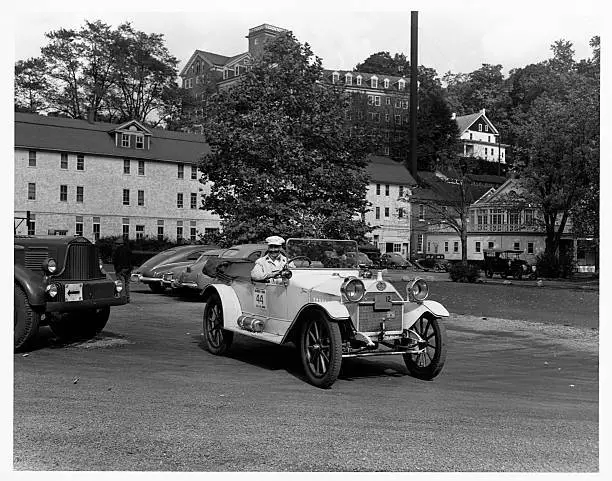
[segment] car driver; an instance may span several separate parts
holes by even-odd
[[[287,259],[281,252],[281,246],[286,242],[281,236],[270,236],[264,240],[268,245],[267,253],[256,261],[251,273],[252,280],[257,281],[264,281],[271,279],[278,278],[281,272],[287,264]]]

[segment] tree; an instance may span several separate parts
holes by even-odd
[[[379,52],[369,56],[364,62],[356,65],[354,71],[368,73],[373,73],[387,75],[401,76],[410,72],[410,64],[403,53],[396,53],[392,58],[389,52]]]
[[[51,109],[73,118],[86,118],[89,112],[96,114],[99,110],[103,99],[112,85],[114,77],[113,60],[116,36],[109,26],[99,21],[93,22],[86,21],[86,25],[78,31],[71,29],[61,29],[45,34],[50,43],[41,49],[41,55],[47,67],[43,72],[49,80],[47,99]]]
[[[147,120],[152,112],[162,110],[166,107],[164,95],[168,95],[168,99],[172,100],[176,97],[170,94],[174,89],[176,82],[178,59],[171,55],[164,43],[163,34],[147,34],[141,31],[135,31],[129,22],[119,26],[118,31],[119,38],[116,46],[115,61],[116,71],[113,94],[109,99],[110,106],[119,113],[119,121],[134,119],[142,121]]]
[[[18,61],[15,66],[15,108],[18,110],[33,113],[37,113],[46,109],[47,105],[45,93],[49,86],[46,78],[39,73],[45,70],[45,66],[44,61],[40,58],[31,58],[24,61]]]
[[[368,208],[365,197],[368,181],[365,169],[367,164],[363,136],[354,132],[352,137],[343,124],[349,102],[342,90],[334,86],[324,87],[319,81],[322,71],[321,59],[314,56],[308,44],[301,45],[288,31],[266,44],[263,57],[236,85],[211,97],[205,113],[205,134],[212,150],[200,163],[204,183],[210,182],[210,193],[204,197],[203,208],[221,216],[224,239],[227,243],[258,241],[273,233],[284,236],[333,237],[360,240],[369,229],[358,216]]]
[[[153,112],[169,107],[168,102],[174,101],[172,84],[176,84],[178,60],[169,54],[164,44],[162,35],[154,34],[150,35],[134,30],[128,22],[115,29],[98,20],[94,22],[86,21],[84,26],[79,29],[61,29],[47,33],[48,44],[42,48],[40,58],[16,63],[16,105],[22,106],[26,89],[41,95],[36,104],[37,111],[52,111],[69,117],[82,119],[100,116],[106,120],[118,122],[130,119],[146,121]],[[29,71],[39,76],[40,82],[34,90]]]
[[[572,211],[589,197],[593,200],[598,197],[599,181],[593,174],[598,171],[599,161],[599,83],[576,74],[566,76],[567,87],[565,95],[555,97],[545,94],[534,101],[529,112],[529,117],[519,125],[518,130],[521,140],[519,169],[521,180],[534,203],[537,204],[543,216],[546,235],[546,254],[558,256],[560,240],[570,219]],[[593,192],[593,183],[597,186]]]

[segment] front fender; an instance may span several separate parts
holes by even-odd
[[[291,340],[296,333],[302,316],[308,315],[308,311],[313,311],[326,314],[330,320],[336,322],[349,319],[350,315],[346,307],[341,302],[335,301],[330,301],[320,302],[314,301],[304,305],[295,316],[289,328],[286,332],[281,341],[281,343]]]
[[[217,294],[221,301],[222,306],[224,327],[230,326],[236,329],[238,317],[242,315],[242,311],[239,300],[233,288],[224,284],[209,284],[204,290],[202,295],[206,302],[211,295]]]
[[[21,265],[18,264],[14,266],[14,278],[16,283],[20,285],[26,294],[30,305],[32,306],[43,307],[46,305],[45,294],[45,289],[46,285],[43,274],[35,273]]]
[[[406,304],[404,309],[403,326],[404,329],[409,328],[425,314],[431,313],[436,317],[448,317],[449,315],[448,311],[439,303],[435,301],[424,301],[420,303],[412,303]]]
[[[315,301],[304,305],[299,311],[296,315],[294,321],[299,318],[303,311],[314,306],[325,311],[329,318],[333,320],[339,320],[348,319],[350,315],[345,305],[338,301],[329,301],[319,302]]]

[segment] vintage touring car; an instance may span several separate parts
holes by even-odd
[[[38,332],[39,326],[49,325],[55,334],[62,338],[81,337],[92,337],[104,329],[109,318],[111,306],[127,304],[122,281],[112,279],[104,272],[97,247],[84,237],[48,236],[17,236],[14,241],[14,350],[25,348]]]
[[[216,265],[215,281],[204,290],[203,338],[207,349],[214,354],[223,354],[229,348],[236,333],[279,344],[291,342],[297,346],[307,380],[314,385],[323,388],[331,386],[339,375],[342,360],[346,358],[387,355],[402,355],[410,375],[429,381],[440,373],[446,359],[446,330],[440,319],[450,314],[439,302],[428,300],[428,285],[423,279],[414,279],[407,283],[407,300],[403,299],[390,283],[383,280],[381,270],[375,275],[366,267],[355,264],[356,257],[346,254],[358,251],[355,241],[320,239],[288,239],[286,246],[288,261],[287,268],[278,273],[278,277],[265,282],[253,282],[249,274],[255,262],[248,259],[231,259]]]

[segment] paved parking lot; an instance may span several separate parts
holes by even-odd
[[[449,352],[444,370],[432,383],[410,378],[401,360],[394,358],[353,359],[346,362],[337,382],[328,391],[315,388],[305,382],[295,350],[238,336],[228,355],[220,358],[205,351],[201,341],[202,303],[153,293],[138,283],[133,290],[133,303],[113,309],[108,326],[100,337],[90,342],[64,345],[43,328],[37,348],[26,355],[14,354],[14,469],[21,470],[220,471],[421,471],[592,472],[599,470],[598,333],[594,329],[455,314],[447,321]]]

